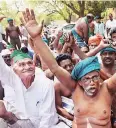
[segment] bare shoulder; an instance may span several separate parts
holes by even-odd
[[[116,90],[112,88],[112,84],[110,83],[110,79],[108,79],[104,81],[102,87],[103,85],[103,89],[107,91],[108,91],[108,92],[111,96],[114,95],[114,94]]]
[[[56,81],[55,83],[54,81],[54,86],[55,90],[60,90],[60,85],[62,84],[58,81]]]

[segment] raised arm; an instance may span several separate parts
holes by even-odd
[[[95,48],[89,52],[85,54],[89,57],[92,56],[94,56],[101,50],[106,47],[110,46],[110,44],[108,44],[106,40],[101,40],[100,44]]]
[[[7,85],[11,86],[15,85],[13,84],[16,79],[17,76],[12,69],[12,68],[7,66],[2,57],[0,53],[0,80]]]
[[[113,94],[116,92],[116,72],[113,76],[106,80],[107,86],[109,91]]]
[[[59,45],[59,41],[63,34],[63,32],[62,31],[58,31],[58,33],[56,37],[55,36],[54,44],[54,48],[59,51],[61,51],[62,47],[60,43]]]
[[[29,9],[26,9],[26,12],[23,12],[24,21],[22,18],[21,20],[25,25],[26,28],[28,32],[32,38],[34,43],[34,45],[36,48],[38,53],[39,53],[43,60],[47,65],[51,71],[59,80],[64,85],[72,90],[74,89],[75,85],[75,81],[73,80],[72,79],[69,73],[64,69],[59,66],[54,58],[54,57],[49,49],[42,40],[41,37],[41,28],[42,30],[41,26],[38,26],[37,21],[36,23],[35,16],[33,11],[32,9],[30,14]]]

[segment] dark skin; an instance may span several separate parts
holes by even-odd
[[[105,51],[101,54],[102,64],[102,70],[107,73],[111,75],[113,75],[115,72],[115,68],[114,65],[115,67],[114,62],[116,57],[116,53],[114,52],[109,51]]]
[[[61,96],[64,96],[70,98],[72,94],[70,90],[64,86],[63,86],[61,82],[57,81],[55,81],[55,94],[56,100],[55,98],[56,104],[57,112],[64,117],[72,121],[73,121],[74,116],[69,113],[63,108],[62,104],[62,100]],[[60,66],[67,70],[67,71],[71,73],[71,72],[73,68],[73,64],[71,60],[69,59],[65,59],[67,60],[63,60],[60,62]]]
[[[41,35],[41,27],[38,27],[38,25],[35,19],[35,16],[33,11],[32,9],[30,13],[28,9],[23,13],[24,20],[22,20],[22,21],[27,29],[27,30],[31,36],[34,42],[34,44],[42,58],[48,66],[49,68],[52,72],[59,80],[65,87],[69,88],[72,93],[73,97],[72,97],[74,104],[75,109],[74,114],[73,128],[86,128],[91,126],[93,128],[111,128],[110,118],[111,114],[111,105],[113,96],[116,90],[116,74],[115,74],[110,78],[106,81],[102,83],[100,83],[99,79],[95,80],[94,77],[99,77],[99,72],[95,71],[93,71],[89,73],[82,77],[88,79],[87,82],[89,81],[89,84],[80,80],[76,81],[72,79],[70,73],[69,73],[58,65],[54,58],[52,54],[47,47],[43,42],[40,35]],[[85,91],[86,87],[91,89],[87,91]],[[45,55],[46,53],[46,57]],[[93,88],[94,86],[94,90]]]
[[[5,54],[7,55],[2,56],[5,62],[8,66],[11,66],[11,61],[10,54]]]
[[[20,31],[18,26],[14,26],[13,21],[14,20],[12,20],[8,22],[9,24],[8,28],[7,26],[6,29],[6,40],[8,43],[8,36],[11,38],[18,38],[19,36],[22,37],[22,35]]]

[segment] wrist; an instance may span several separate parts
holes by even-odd
[[[40,41],[41,40],[42,42],[42,37],[39,35],[33,38],[30,38],[34,41]]]
[[[102,50],[104,47],[102,45],[98,45],[98,51]]]
[[[77,47],[78,46],[74,43],[72,46],[73,49]]]
[[[61,37],[62,36],[57,36],[58,41]]]
[[[13,113],[9,112],[7,112],[5,118],[4,119],[7,123],[11,125],[16,123],[18,120],[18,119]]]

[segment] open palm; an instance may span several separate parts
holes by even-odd
[[[21,18],[21,21],[25,26],[28,32],[32,38],[34,38],[39,35],[41,34],[43,26],[43,20],[40,26],[38,24],[35,18],[35,15],[33,10],[29,11],[29,9],[26,9],[25,13],[24,11],[23,14],[23,18]]]

